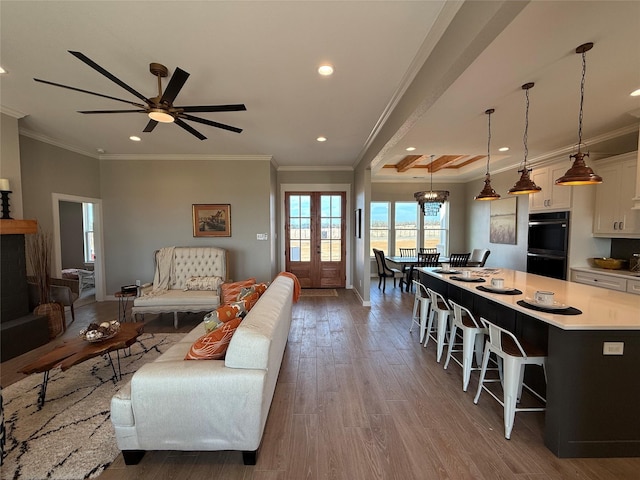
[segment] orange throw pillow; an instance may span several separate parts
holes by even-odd
[[[204,335],[194,342],[184,360],[214,360],[224,358],[227,349],[230,341],[235,331],[241,322],[241,318],[236,318],[223,324],[215,330]]]
[[[256,283],[256,278],[251,278],[243,281],[234,282],[230,283],[225,283],[221,285],[222,301],[223,304],[226,303],[234,302],[243,287],[250,287]]]

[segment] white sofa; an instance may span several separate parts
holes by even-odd
[[[245,464],[255,464],[268,413],[270,408],[291,322],[294,281],[286,276],[278,276],[239,325],[232,338],[224,360],[183,360],[193,342],[204,333],[204,325],[200,324],[156,360],[141,367],[111,401],[111,418],[115,431],[118,446],[127,464],[137,464],[147,450],[179,450],[190,451],[241,450]]]
[[[227,261],[226,250],[216,247],[168,247],[156,251],[154,255],[155,263],[154,283],[141,288],[140,295],[134,301],[131,314],[135,317],[149,313],[155,314],[173,312],[174,316],[174,327],[178,326],[178,312],[194,312],[211,311],[220,305],[219,289],[214,291],[185,290],[187,282],[191,277],[212,277],[217,276],[227,280]]]

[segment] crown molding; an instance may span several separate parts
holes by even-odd
[[[281,166],[276,169],[279,171],[348,171],[352,172],[355,169],[351,166]]]
[[[51,145],[83,155],[93,158],[99,159],[99,157],[96,153],[90,152],[77,147],[52,138],[42,134],[29,130],[25,128],[19,128],[19,134]]]
[[[139,160],[148,161],[155,160],[182,161],[186,160],[207,161],[271,161],[273,156],[267,155],[231,155],[209,154],[101,154],[98,159],[107,161],[116,160]]]
[[[23,118],[29,114],[27,114],[22,112],[11,108],[4,105],[0,105],[0,113],[5,114],[14,118],[19,119]]]

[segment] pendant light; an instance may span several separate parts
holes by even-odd
[[[473,199],[481,201],[489,201],[499,199],[500,195],[492,188],[489,168],[490,160],[490,152],[491,130],[491,115],[496,111],[493,109],[489,109],[484,112],[488,117],[488,133],[487,156],[487,166],[485,178],[484,183],[484,187],[480,193]]]
[[[529,102],[529,90],[534,86],[534,82],[530,82],[522,85],[522,89],[525,90],[526,99],[525,122],[525,128],[523,137],[524,149],[524,153],[523,168],[517,172],[521,173],[521,177],[516,183],[508,192],[510,194],[517,195],[537,193],[541,191],[541,187],[537,186],[530,177],[529,174],[532,170],[527,166],[528,148],[527,144],[528,138],[528,124]]]
[[[582,138],[582,126],[583,112],[584,90],[586,67],[586,52],[593,48],[593,43],[589,42],[582,45],[576,48],[576,53],[582,54],[582,74],[580,94],[580,103],[577,153],[569,157],[575,159],[573,164],[569,170],[560,178],[555,181],[555,185],[566,185],[570,186],[577,185],[589,185],[602,183],[602,178],[594,173],[592,169],[585,164],[584,157],[590,154],[581,152]]]
[[[423,215],[428,215],[433,216],[437,214],[441,206],[448,198],[450,192],[443,190],[433,190],[433,167],[434,155],[431,155],[431,162],[429,168],[431,176],[430,185],[430,191],[423,191],[415,192],[414,195],[415,200],[419,203]]]

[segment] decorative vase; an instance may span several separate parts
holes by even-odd
[[[61,303],[53,302],[41,304],[34,309],[34,314],[48,317],[49,337],[50,339],[54,339],[66,330],[66,323],[64,307]]]

